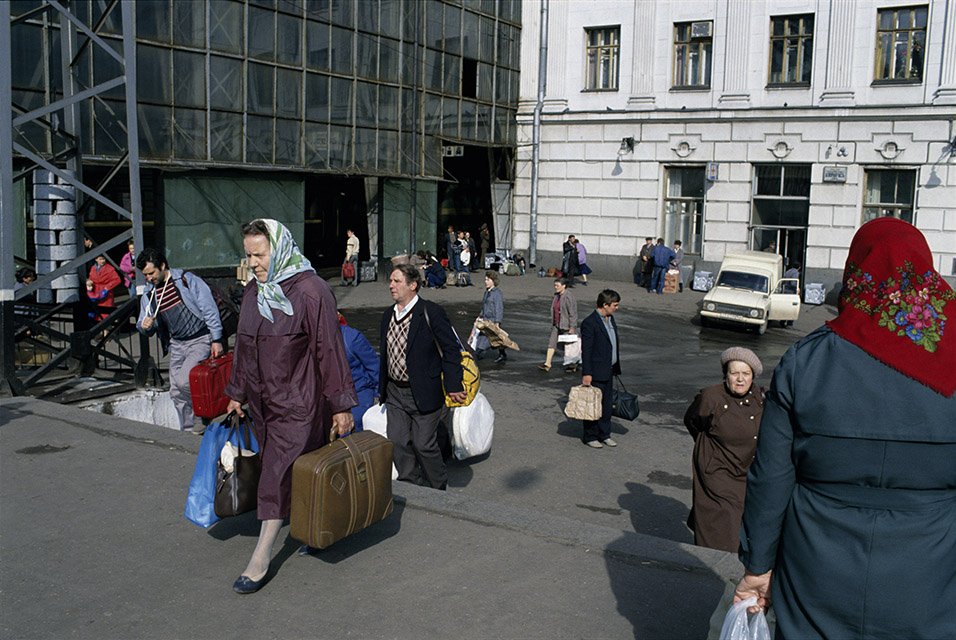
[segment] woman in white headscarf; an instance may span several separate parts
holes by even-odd
[[[241,305],[231,378],[225,392],[231,400],[228,410],[244,415],[242,405],[246,403],[262,453],[262,470],[258,488],[258,518],[263,521],[258,543],[249,564],[232,587],[239,593],[253,593],[263,586],[272,556],[272,548],[284,518],[289,515],[291,495],[291,470],[295,459],[328,443],[331,428],[346,436],[354,426],[350,409],[358,403],[339,327],[335,300],[327,283],[316,275],[309,262],[300,252],[288,229],[276,220],[262,219],[245,224],[242,230],[247,261],[256,278],[246,286]]]

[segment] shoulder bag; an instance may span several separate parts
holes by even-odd
[[[612,416],[632,421],[638,417],[640,412],[639,404],[637,396],[628,392],[624,386],[619,376],[614,377],[620,388],[614,387],[612,395]]]
[[[463,374],[463,387],[467,397],[462,403],[452,400],[446,390],[445,395],[445,404],[449,407],[460,407],[470,405],[477,395],[480,385],[480,372],[476,361],[472,353],[463,346],[453,326],[450,326],[459,346]],[[422,299],[424,317],[441,358],[444,358],[443,351],[435,335],[431,325],[426,302]],[[445,376],[442,372],[442,381]]]

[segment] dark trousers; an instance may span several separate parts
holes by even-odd
[[[602,414],[600,420],[596,421],[583,420],[583,431],[582,440],[585,444],[590,441],[597,440],[602,442],[610,437],[611,433],[611,429],[613,381],[609,380],[606,381],[592,380],[591,385],[600,389],[602,393]]]
[[[447,484],[447,471],[438,442],[437,432],[442,412],[441,408],[429,413],[421,413],[417,408],[410,388],[399,386],[389,380],[387,387],[386,411],[387,425],[387,436],[393,442],[394,448],[393,458],[400,480],[444,490]]]
[[[649,290],[653,290],[660,294],[663,288],[666,271],[666,266],[659,266],[655,265],[653,269],[653,275],[651,284]]]

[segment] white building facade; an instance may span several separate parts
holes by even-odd
[[[610,277],[629,278],[645,237],[682,240],[686,267],[713,270],[727,253],[742,249],[775,250],[789,263],[801,263],[805,281],[823,282],[831,291],[840,280],[850,241],[864,221],[889,214],[913,222],[927,236],[938,270],[952,281],[956,273],[956,0],[525,0],[523,6],[521,98],[518,115],[518,155],[514,225],[515,248],[535,246],[539,265],[559,266],[562,242],[573,233],[587,246],[591,268]],[[546,87],[541,105],[539,161],[533,168],[534,111],[537,104],[542,15],[546,20]]]

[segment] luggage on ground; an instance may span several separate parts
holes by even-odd
[[[299,457],[293,465],[290,522],[290,536],[312,547],[322,549],[387,517],[392,511],[391,469],[393,456],[393,443],[386,438],[371,431],[363,431],[335,440],[328,445]]]
[[[189,377],[190,392],[194,414],[199,417],[210,419],[224,414],[230,400],[225,394],[225,388],[229,379],[233,362],[233,355],[230,351],[216,358],[210,358],[202,361],[190,370]]]

